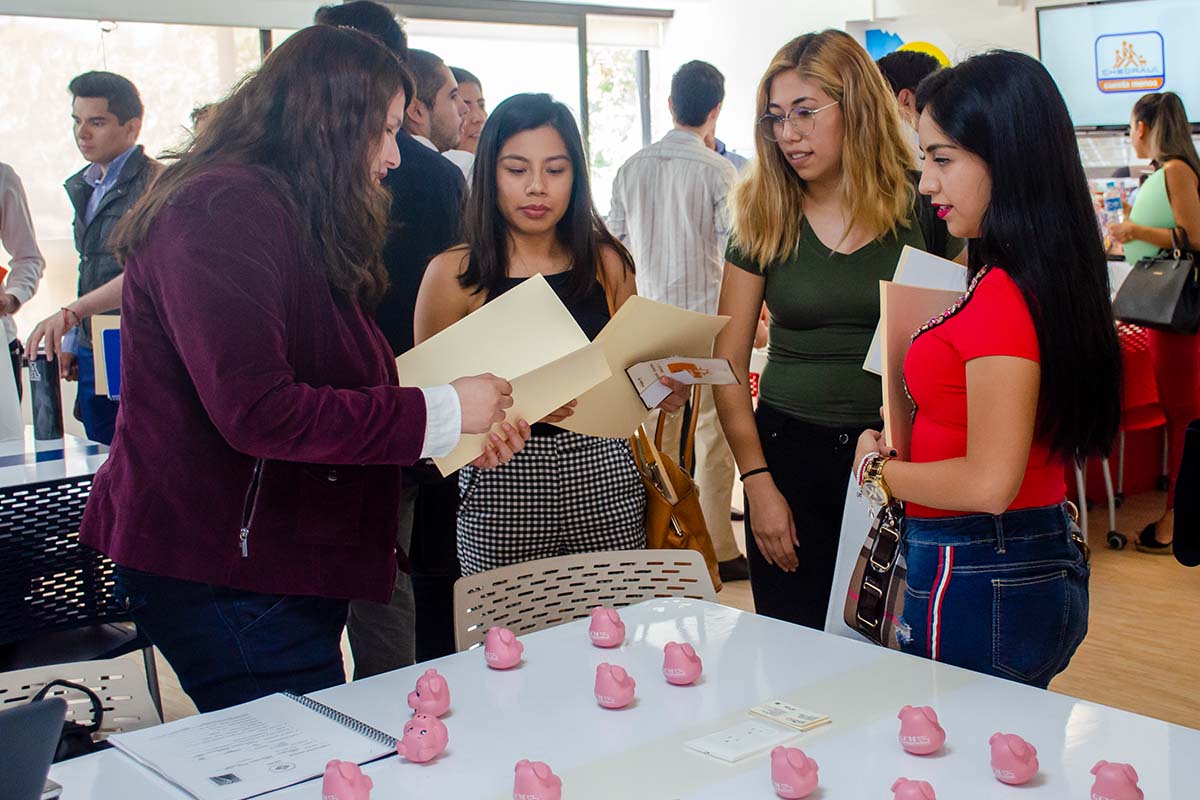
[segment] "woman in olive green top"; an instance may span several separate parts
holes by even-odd
[[[961,240],[951,240],[929,206],[918,201],[914,176],[908,172],[909,151],[891,91],[864,49],[846,33],[832,30],[798,37],[778,51],[760,84],[756,110],[760,116],[754,166],[733,195],[734,226],[721,293],[720,313],[733,317],[717,340],[716,351],[745,376],[759,311],[764,298],[771,315],[770,348],[757,413],[753,412],[747,384],[714,388],[721,422],[743,476],[746,497],[747,548],[756,611],[819,629],[824,626],[836,559],[846,488],[857,437],[864,427],[880,427],[881,381],[861,368],[879,318],[879,281],[891,279],[904,244],[952,257],[963,249]]]
[[[1131,142],[1137,157],[1152,160],[1159,167],[1139,189],[1128,221],[1109,227],[1114,238],[1123,243],[1127,263],[1134,264],[1172,246],[1171,231],[1183,229],[1192,248],[1200,248],[1200,160],[1192,139],[1188,118],[1181,100],[1172,92],[1143,96],[1135,105],[1131,122]],[[1187,426],[1193,419],[1200,418],[1200,336],[1148,330],[1149,342],[1160,398],[1168,424],[1169,486],[1166,511],[1157,521],[1147,525],[1138,538],[1137,550],[1168,555],[1172,552],[1175,490]]]

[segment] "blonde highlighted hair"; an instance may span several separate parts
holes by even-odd
[[[910,177],[911,153],[902,133],[897,103],[884,77],[863,47],[847,33],[832,29],[797,37],[779,49],[759,84],[756,103],[756,120],[767,113],[771,84],[776,76],[792,69],[817,85],[838,103],[844,120],[841,191],[848,218],[847,232],[862,224],[880,237],[897,233],[899,227],[910,227],[915,196],[914,183]],[[756,133],[756,158],[746,178],[735,187],[732,200],[734,244],[748,257],[764,266],[784,260],[796,250],[800,236],[805,192],[804,181],[794,172],[777,144]]]

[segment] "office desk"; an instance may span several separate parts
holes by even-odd
[[[454,705],[444,720],[450,732],[450,748],[434,762],[419,766],[393,757],[365,766],[375,783],[374,799],[511,799],[514,763],[523,758],[547,762],[564,781],[564,799],[681,798],[688,800],[773,798],[767,753],[730,765],[686,750],[683,742],[746,720],[748,707],[776,697],[831,716],[834,722],[792,740],[820,764],[821,800],[890,798],[889,786],[899,776],[929,780],[943,799],[1044,798],[1087,800],[1091,767],[1100,759],[1134,763],[1147,797],[1153,800],[1194,800],[1200,791],[1200,732],[897,653],[702,601],[662,599],[624,609],[627,643],[617,650],[600,650],[589,643],[585,620],[525,636],[525,661],[508,673],[488,670],[480,651],[470,651],[317,693],[315,698],[376,727],[398,735],[409,714],[405,698],[424,669],[435,666],[447,679]],[[137,800],[184,796],[115,750],[57,765],[50,775],[64,785],[68,800]],[[1038,748],[1042,772],[1032,785],[1014,789],[996,782],[990,771],[988,738],[997,731],[1019,733]],[[897,712],[905,704],[935,706],[949,737],[943,755],[925,758],[907,755],[899,748]],[[637,681],[636,705],[616,712],[598,707],[593,697],[594,667],[604,661],[625,666]],[[704,661],[704,675],[696,687],[672,687],[661,678],[662,646],[672,640],[691,642]],[[319,800],[321,783],[313,781],[268,795],[274,800]]]

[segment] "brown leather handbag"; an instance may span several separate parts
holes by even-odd
[[[877,511],[858,557],[849,586],[843,614],[845,624],[877,644],[894,649],[900,649],[895,634],[895,627],[903,612],[906,583],[906,569],[901,549],[901,526],[903,510],[899,503],[893,503]]]
[[[630,440],[635,461],[647,495],[646,531],[647,549],[684,549],[697,551],[703,555],[716,592],[722,589],[715,549],[705,522],[699,500],[699,491],[690,475],[693,469],[694,445],[701,388],[695,385],[692,392],[692,415],[681,448],[681,461],[677,462],[661,453],[666,416],[660,413],[653,440],[647,435],[644,426],[640,426]]]

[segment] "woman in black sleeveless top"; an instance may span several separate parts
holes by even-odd
[[[429,264],[418,298],[415,317],[415,340],[422,342],[535,274],[542,274],[589,338],[595,338],[616,308],[636,292],[632,259],[594,212],[580,134],[568,109],[545,94],[524,94],[511,97],[495,109],[481,133],[471,191],[464,217],[464,245],[441,254]],[[460,504],[457,529],[459,558],[465,575],[525,561],[573,553],[644,548],[645,497],[627,440],[585,436],[555,426],[572,413],[572,402],[535,424],[526,448],[503,467],[486,471],[468,467],[460,472]],[[661,406],[670,411],[683,406],[686,386],[678,385]]]

